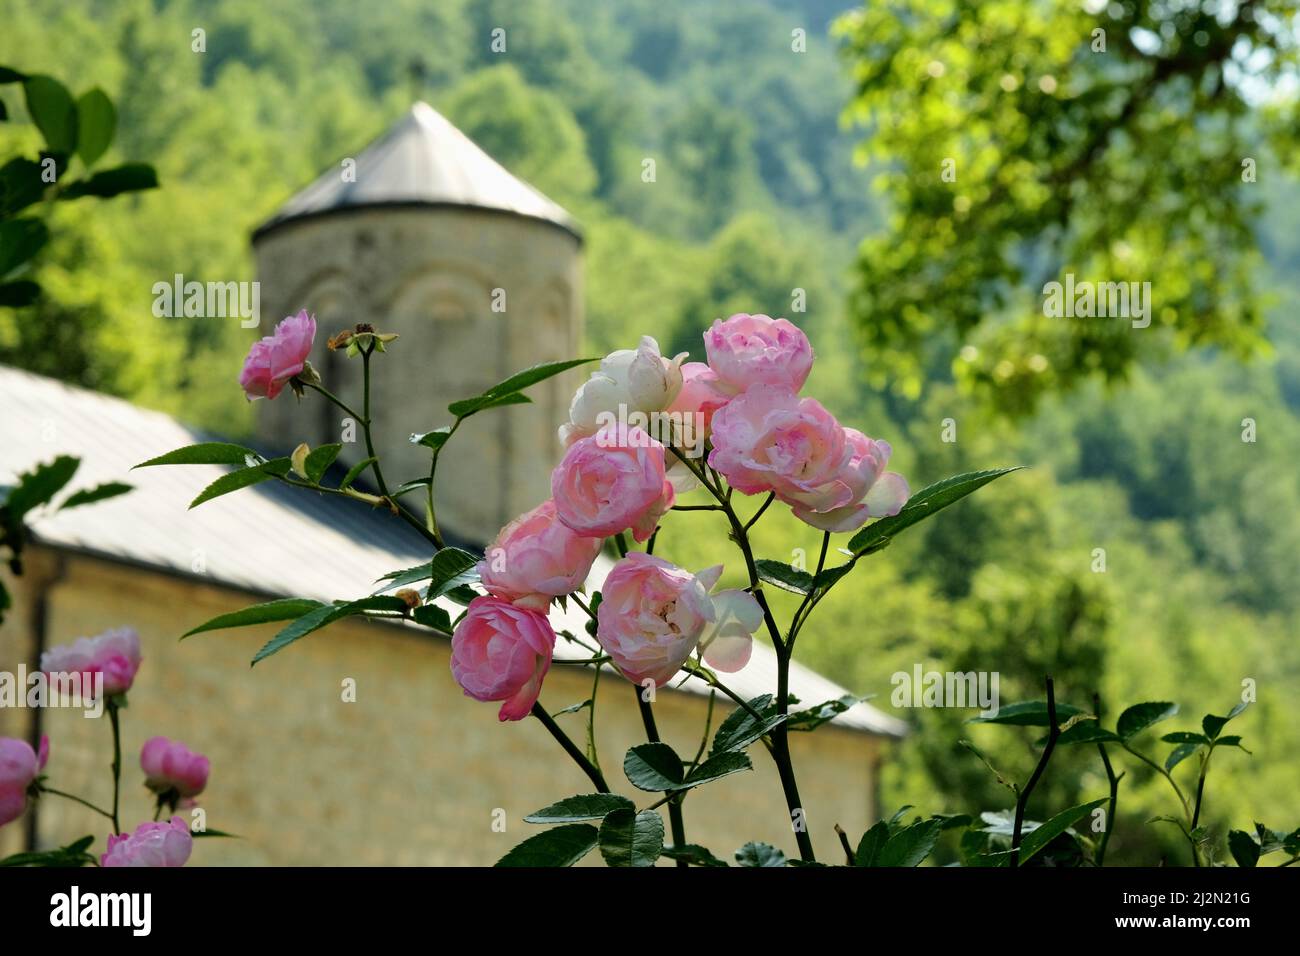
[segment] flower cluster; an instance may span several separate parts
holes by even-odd
[[[909,494],[905,480],[885,470],[891,447],[841,425],[815,399],[798,396],[813,366],[814,352],[804,332],[787,320],[741,313],[715,322],[704,336],[707,363],[685,362],[686,353],[666,358],[653,338],[643,337],[637,349],[612,352],[576,393],[558,435],[567,449],[551,477],[551,498],[505,526],[476,568],[488,596],[474,600],[457,626],[452,641],[452,673],[468,697],[501,703],[500,720],[520,720],[531,712],[551,663],[556,636],[545,614],[552,600],[581,591],[604,540],[630,533],[635,542],[648,542],[680,493],[697,486],[703,475],[682,435],[695,435],[708,451],[707,465],[741,494],[772,493],[806,523],[829,532],[853,531],[871,517],[896,513]],[[715,670],[733,672],[745,666],[764,612],[748,590],[715,590],[723,566],[692,573],[651,554],[634,550],[616,564],[605,579],[595,617],[595,636],[602,649],[629,681],[665,684],[696,654]]]
[[[41,654],[40,670],[59,686],[94,688],[96,677],[102,678],[102,694],[113,711],[125,706],[124,695],[131,689],[143,660],[139,635],[133,628],[119,628],[52,648]],[[146,786],[156,797],[158,807],[192,806],[207,784],[210,767],[209,759],[178,742],[157,735],[144,743],[139,758]],[[132,833],[117,832],[116,797],[112,814],[76,797],[72,798],[113,821],[115,831],[108,837],[107,850],[100,858],[100,866],[182,866],[188,858],[193,844],[190,830],[182,818],[174,816],[169,823],[145,822]],[[0,827],[14,821],[25,812],[29,800],[44,793],[72,796],[43,786],[41,775],[50,757],[49,737],[43,736],[37,751],[28,742],[13,738],[0,738]],[[114,766],[114,792],[120,784],[117,765]],[[115,746],[119,746],[116,718],[113,724]],[[78,686],[69,681],[75,674],[82,679]]]

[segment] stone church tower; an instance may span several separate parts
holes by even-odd
[[[402,337],[387,353],[374,357],[372,397],[376,444],[390,485],[428,475],[428,451],[408,443],[409,435],[452,423],[447,404],[477,394],[525,366],[579,356],[582,298],[581,234],[568,212],[508,172],[429,105],[417,102],[390,130],[356,156],[342,161],[292,198],[252,236],[263,305],[260,334],[268,334],[279,319],[304,307],[316,315],[319,335],[311,359],[329,389],[359,410],[362,362],[324,349],[327,336],[362,321]],[[482,546],[509,520],[549,496],[549,472],[561,452],[556,435],[580,376],[572,371],[529,389],[533,404],[493,409],[467,421],[453,440],[455,452],[439,462],[439,522],[455,536]],[[258,437],[268,449],[285,452],[304,440],[312,446],[343,440],[342,413],[312,394],[299,405],[288,391],[277,402],[258,402]],[[366,457],[359,429],[355,444],[345,445],[341,460],[351,464]],[[419,511],[417,492],[408,501]]]

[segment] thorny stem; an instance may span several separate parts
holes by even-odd
[[[592,764],[582,752],[555,722],[539,702],[535,702],[530,713],[541,723],[589,778],[600,793],[609,793],[610,790],[600,770]]]
[[[118,703],[115,697],[109,697],[107,701],[107,708],[109,715],[113,738],[113,748],[114,752],[112,765],[113,781],[113,800],[111,817],[114,834],[120,834],[119,815],[119,806],[121,763],[120,724]]]
[[[113,819],[113,815],[109,812],[84,799],[68,793],[47,786],[41,785],[40,792],[62,797],[76,802],[111,820]]]
[[[648,740],[652,743],[661,742],[653,713],[652,704],[643,696],[642,687],[634,684],[633,687]],[[679,799],[669,799],[667,803],[671,831],[674,845],[680,848],[686,844],[683,815]],[[677,867],[689,866],[685,860],[677,860]]]

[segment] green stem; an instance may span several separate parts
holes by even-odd
[[[120,834],[119,813],[120,780],[121,772],[121,748],[119,710],[117,701],[115,697],[108,697],[107,706],[113,737],[113,761],[112,765],[113,781],[113,798],[111,817],[114,834]]]
[[[363,433],[368,456],[371,460],[371,470],[375,477],[378,489],[383,497],[392,499],[383,475],[373,444],[371,426],[371,382],[370,361],[373,348],[373,343],[369,348],[362,350],[363,368]]]
[[[1195,830],[1198,826],[1209,763],[1213,752],[1213,743],[1202,758],[1193,813],[1191,820],[1191,829]]]
[[[1095,864],[1099,867],[1104,866],[1104,858],[1115,820],[1119,783],[1123,774],[1116,775],[1103,742],[1096,745],[1106,772],[1110,790],[1110,796],[1107,814],[1107,824],[1102,836],[1095,858]],[[1094,694],[1094,710],[1099,722],[1101,715],[1101,708],[1099,695]]]
[[[303,381],[302,384],[318,392],[356,421],[364,423],[364,418],[330,391],[321,385]]]
[[[746,532],[755,524],[771,504],[775,497],[775,493],[770,493],[755,513],[743,527]]]
[[[653,713],[652,704],[644,698],[641,686],[633,684],[633,686],[647,738],[652,743],[661,742]],[[670,799],[667,804],[673,842],[676,847],[683,847],[686,842],[682,809],[678,800]],[[685,860],[677,860],[677,867],[688,867]]]
[[[592,764],[582,752],[555,722],[538,701],[532,707],[531,713],[548,731],[593,783],[600,793],[609,793],[610,790],[600,770]]]
[[[114,815],[84,799],[68,793],[47,786],[41,785],[40,792],[62,797],[71,800],[88,808],[106,818],[112,820]]]
[[[1025,811],[1029,797],[1042,775],[1051,757],[1061,732],[1058,722],[1054,696],[1054,684],[1050,675],[1046,680],[1046,688],[1049,723],[1049,734],[1047,743],[1037,765],[1025,787],[1019,792],[1016,805],[1009,863],[1009,868],[1017,868],[1019,864],[1019,855]]]

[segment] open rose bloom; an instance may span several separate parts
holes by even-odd
[[[665,447],[643,430],[618,423],[577,441],[570,447],[552,474],[552,496],[559,520],[579,535],[603,538],[631,530],[637,542],[648,539],[675,500],[675,489],[666,478]]]
[[[554,502],[549,500],[509,523],[486,550],[484,559],[477,566],[482,585],[491,594],[521,606],[545,610],[552,599],[579,590],[584,584],[602,544],[602,538],[581,536],[559,520]]]
[[[502,701],[498,719],[514,721],[527,717],[540,693],[542,683],[550,667],[556,636],[545,614],[534,609],[517,606],[495,597],[481,597],[473,600],[453,635],[451,667],[454,678],[468,696],[481,701]]]
[[[182,816],[173,816],[169,822],[148,822],[140,824],[134,832],[110,835],[107,842],[107,851],[100,857],[100,866],[105,867],[181,867],[186,863],[192,853],[193,837]]]
[[[265,337],[253,344],[241,370],[239,382],[249,400],[262,398],[275,399],[288,382],[303,372],[314,341],[316,326],[315,319],[304,310],[282,320],[276,327],[272,335]]]
[[[56,646],[42,653],[39,668],[48,675],[83,674],[83,694],[88,694],[94,686],[92,682],[94,674],[103,674],[103,693],[109,697],[126,692],[131,687],[142,660],[139,634],[129,627],[107,631],[95,637],[78,639],[71,644]]]

